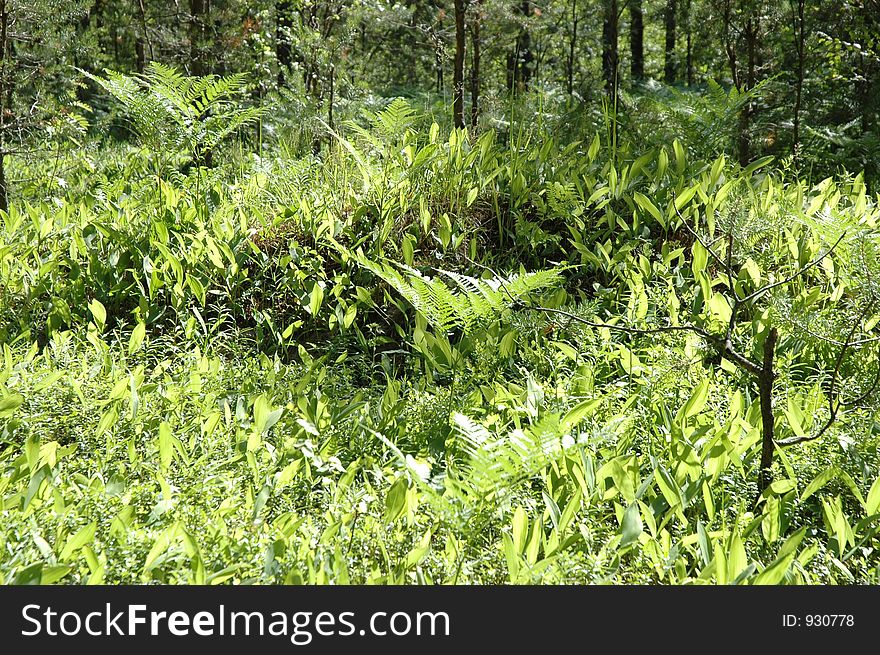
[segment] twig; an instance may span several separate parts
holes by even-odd
[[[707,251],[716,261],[727,272],[729,276],[732,274],[729,264],[716,253],[710,244],[705,241],[695,230],[691,228],[687,221],[682,215],[676,205],[677,200],[677,196],[673,191],[673,200],[672,205],[677,215],[685,228]],[[734,293],[736,292],[732,289],[731,289]]]
[[[845,230],[833,245],[827,251],[804,266],[791,275],[779,281],[764,286],[743,298],[741,302],[745,303],[774,288],[792,281],[804,273],[811,268],[817,265],[835,250],[846,235]]]
[[[851,339],[864,318],[874,305],[874,300],[867,303],[858,320],[854,321],[845,343],[838,353],[828,390],[829,412],[829,417],[822,427],[812,435],[802,435],[776,441],[779,446],[788,446],[815,440],[821,437],[829,429],[836,419],[837,413],[844,403],[838,401],[835,406],[835,388],[838,375],[847,351],[851,346]],[[877,373],[880,374],[880,368]]]

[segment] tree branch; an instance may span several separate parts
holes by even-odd
[[[788,446],[815,440],[821,437],[829,429],[836,419],[837,413],[844,404],[839,401],[835,404],[835,388],[838,375],[847,351],[851,346],[851,340],[866,315],[873,307],[874,303],[873,298],[865,307],[858,319],[854,321],[843,347],[839,351],[828,389],[829,417],[822,427],[815,434],[797,436],[775,442],[781,446]],[[880,377],[880,368],[878,368],[878,377]]]
[[[813,260],[791,275],[781,280],[760,288],[742,299],[741,302],[745,303],[776,287],[783,285],[794,280],[808,270],[819,264],[823,260],[832,253],[841,242],[846,234],[845,230],[833,245],[823,254]]]

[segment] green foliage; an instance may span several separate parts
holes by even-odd
[[[157,156],[162,153],[171,160],[175,154],[184,153],[194,162],[200,164],[225,139],[244,126],[258,119],[265,111],[259,107],[237,107],[232,98],[241,92],[247,78],[241,73],[224,76],[211,75],[202,77],[185,76],[173,68],[157,62],[151,62],[147,71],[142,75],[128,75],[107,69],[105,78],[81,70],[81,72],[118,100],[131,121],[132,129],[143,144]]]
[[[599,137],[568,143],[554,137],[449,131],[400,100],[369,114],[359,129],[343,124],[321,158],[223,159],[214,170],[166,175],[156,187],[138,153],[122,149],[84,155],[62,195],[12,204],[0,232],[0,573],[7,583],[514,583],[812,584],[876,582],[880,493],[876,404],[880,204],[859,177],[804,184],[764,159],[745,169],[720,156],[701,162],[682,141],[646,148],[621,139],[613,150]],[[732,326],[731,343],[745,356],[759,358],[768,325],[780,329],[773,394],[778,441],[811,434],[828,419],[830,399],[841,411],[821,439],[776,450],[772,482],[755,501],[763,424],[751,380],[712,344]]]
[[[389,263],[374,263],[360,255],[358,262],[390,285],[427,319],[430,325],[444,334],[457,327],[467,334],[485,326],[487,320],[494,319],[506,309],[537,292],[560,284],[562,278],[560,270],[550,270],[514,275],[504,279],[480,279],[445,270],[438,270],[439,274],[451,280],[458,289],[453,291],[438,277],[428,278],[411,268],[401,264],[402,273]]]

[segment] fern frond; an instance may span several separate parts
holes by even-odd
[[[541,420],[525,429],[517,429],[502,435],[493,434],[486,428],[463,414],[457,413],[453,417],[455,432],[462,449],[468,456],[467,463],[457,465],[463,479],[458,481],[458,486],[482,498],[498,495],[509,491],[518,484],[536,475],[563,452],[562,432],[558,420],[549,418]]]
[[[459,327],[467,334],[498,317],[515,303],[538,291],[557,286],[562,282],[561,268],[512,275],[505,279],[497,278],[486,280],[465,276],[455,272],[438,270],[441,275],[452,280],[457,288],[453,290],[440,277],[430,278],[407,266],[398,263],[399,270],[387,262],[381,263],[374,262],[359,253],[356,258],[359,263],[390,285],[434,327],[443,332]]]

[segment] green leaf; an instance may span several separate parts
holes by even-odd
[[[696,386],[690,397],[680,411],[680,415],[679,420],[685,420],[700,413],[707,403],[710,384],[708,379],[704,379]]]
[[[779,495],[783,495],[796,488],[796,481],[786,478],[785,479],[775,480],[770,486],[771,491],[775,494]]]
[[[408,483],[405,477],[400,477],[390,487],[385,500],[385,520],[390,522],[395,520],[403,514],[406,506],[406,500],[408,488]]]
[[[781,522],[782,504],[777,496],[768,496],[764,509],[764,515],[761,525],[763,536],[768,543],[775,543],[780,537]]]
[[[273,410],[265,394],[261,394],[255,401],[254,406],[254,429],[256,433],[261,435],[266,433],[277,423],[284,411],[283,406]]]
[[[634,192],[633,197],[638,205],[652,216],[659,223],[663,226],[665,225],[662,214],[655,204],[648,198],[639,192]]]
[[[675,210],[681,211],[692,199],[697,192],[699,185],[694,186],[689,188],[682,193],[676,196],[675,203]]]
[[[54,566],[44,566],[42,569],[40,583],[42,585],[50,585],[59,581],[68,575],[73,569],[73,567],[65,565],[56,565]]]
[[[795,557],[795,553],[790,553],[776,559],[752,580],[752,585],[778,585],[783,579]]]
[[[432,534],[429,528],[418,543],[408,554],[406,560],[406,565],[408,568],[416,565],[430,552],[431,546],[431,538]]]
[[[806,488],[800,498],[801,502],[810,497],[838,475],[840,471],[835,465],[826,469],[812,480]]]
[[[597,408],[601,405],[603,398],[595,398],[584,400],[573,407],[563,416],[561,423],[565,429],[570,429],[579,424],[586,417],[594,413]]]
[[[506,357],[512,355],[515,351],[517,331],[515,330],[509,330],[502,337],[499,344],[499,351],[501,355]]]
[[[164,420],[159,427],[157,440],[158,444],[159,457],[162,468],[166,468],[170,465],[173,458],[174,452],[173,438],[170,424]]]
[[[627,507],[622,520],[621,530],[622,534],[621,547],[626,546],[636,541],[642,532],[643,528],[641,517],[637,503],[633,503]]]
[[[4,418],[12,415],[17,408],[24,402],[24,398],[21,394],[13,393],[0,398],[0,418]]]
[[[104,326],[106,322],[106,316],[107,318],[106,310],[102,303],[96,299],[93,299],[88,306],[90,312],[94,318],[96,325],[100,328]]]
[[[97,522],[93,522],[82,528],[75,534],[69,537],[59,557],[62,560],[68,560],[74,552],[80,549],[91,542],[96,534],[97,526]]]
[[[865,505],[865,510],[869,516],[876,514],[880,508],[880,478],[878,478],[870,488]]]
[[[140,348],[145,338],[146,330],[146,324],[140,321],[137,326],[133,329],[129,340],[128,349],[129,354],[132,354]]]
[[[673,508],[682,503],[679,487],[668,471],[663,466],[658,466],[655,476],[659,488],[668,505]]]
[[[770,163],[774,160],[774,156],[765,156],[753,162],[746,167],[743,171],[743,176],[748,176],[763,167]]]
[[[697,241],[695,241],[692,246],[692,261],[691,268],[696,279],[705,269],[708,262],[708,251],[702,244]]]
[[[322,286],[316,282],[313,286],[309,296],[308,310],[312,317],[316,317],[321,306],[324,296],[324,292]]]
[[[729,542],[727,555],[728,561],[728,579],[733,580],[748,566],[748,560],[745,549],[738,533],[732,532]]]
[[[596,134],[590,145],[588,149],[587,156],[590,162],[594,161],[598,152],[600,148],[600,141],[599,136],[600,135]]]

